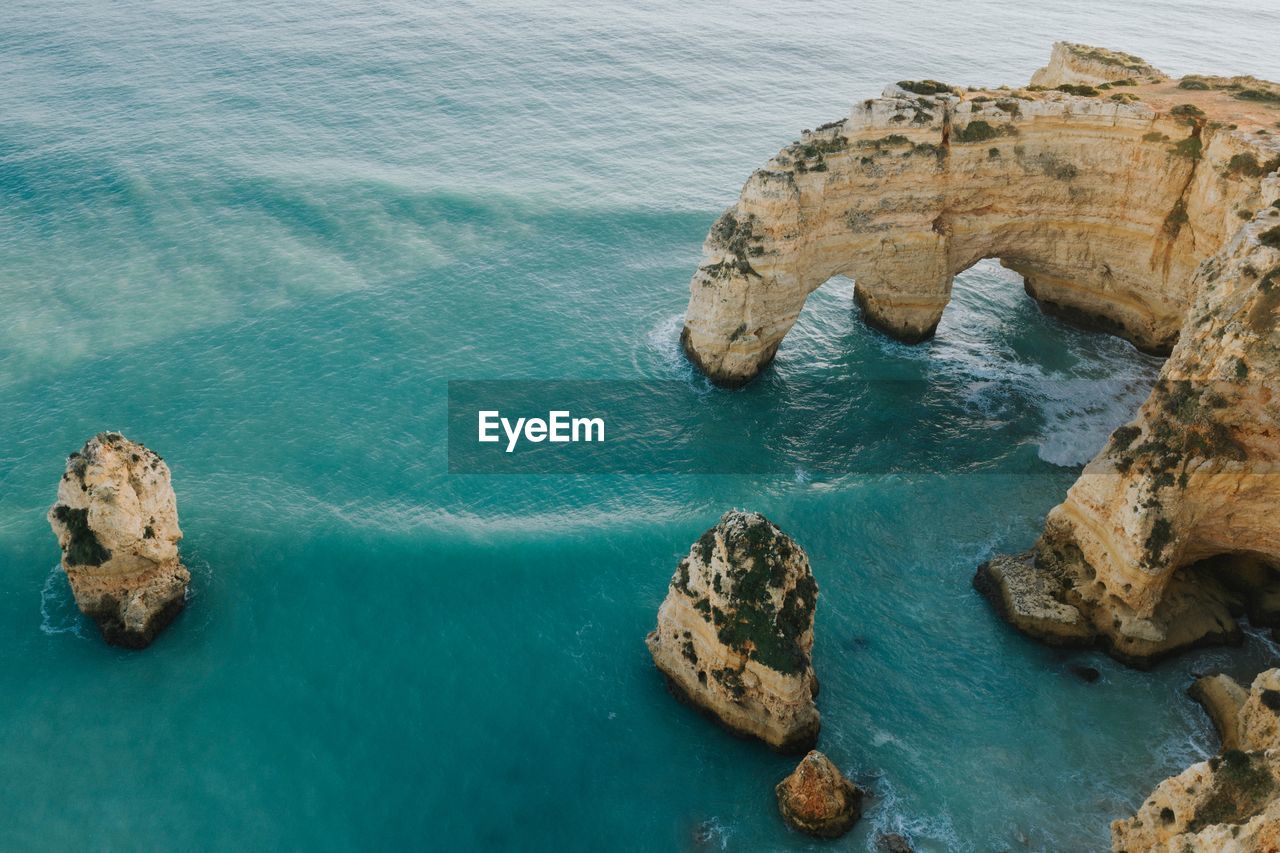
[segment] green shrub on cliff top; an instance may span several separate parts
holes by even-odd
[[[711,616],[720,641],[731,648],[749,653],[751,658],[782,673],[797,674],[804,671],[807,661],[798,641],[809,625],[809,617],[816,602],[817,586],[811,575],[801,575],[783,599],[781,606],[775,610],[771,593],[787,580],[787,562],[794,557],[793,545],[785,536],[776,534],[772,526],[762,520],[730,531],[725,542],[731,564],[727,573],[733,584],[724,610],[713,608]]]
[[[1245,152],[1233,156],[1229,161],[1227,167],[1228,171],[1234,174],[1239,174],[1251,177],[1260,177],[1280,169],[1280,156],[1261,164],[1251,152]]]
[[[900,88],[918,95],[934,95],[952,93],[954,87],[936,80],[923,80],[919,81],[907,80],[896,83]]]
[[[1243,100],[1276,103],[1280,103],[1280,91],[1276,91],[1260,89],[1244,89],[1235,93],[1234,97]]]
[[[1063,84],[1056,87],[1056,90],[1062,92],[1078,96],[1092,97],[1100,94],[1097,88],[1088,85],[1076,84]]]
[[[1120,450],[1127,450],[1141,433],[1141,428],[1131,425],[1127,425],[1118,428],[1114,431],[1111,437],[1115,449]]]

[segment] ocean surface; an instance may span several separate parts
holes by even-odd
[[[671,2],[139,2],[9,0],[0,19],[0,849],[869,850],[880,831],[906,833],[919,850],[1095,850],[1108,846],[1108,821],[1131,812],[1158,780],[1217,749],[1207,720],[1184,694],[1193,672],[1220,667],[1248,677],[1277,657],[1275,645],[1253,633],[1244,649],[1198,652],[1142,674],[1093,653],[1056,653],[1012,634],[969,587],[975,565],[993,553],[1023,549],[1109,431],[1130,417],[1160,366],[1119,340],[1072,329],[1039,314],[1016,277],[989,261],[963,274],[934,342],[902,347],[860,324],[846,279],[815,292],[773,367],[746,393],[777,401],[800,387],[782,417],[852,423],[872,412],[887,425],[848,468],[762,441],[769,472],[734,475],[491,476],[448,474],[445,383],[465,379],[640,379],[687,383],[710,412],[742,398],[708,387],[678,353],[679,323],[704,234],[753,169],[798,135],[903,77],[988,85],[1026,80],[1060,38],[1136,52],[1168,71],[1280,74],[1280,9],[1244,0],[706,3]],[[873,793],[861,824],[841,841],[822,845],[790,832],[777,817],[772,789],[795,762],[727,734],[668,695],[642,644],[679,556],[726,508],[760,509],[807,548],[820,588],[815,647],[824,752]],[[118,429],[164,454],[172,469],[193,583],[189,608],[147,652],[107,648],[74,607],[46,519],[67,454],[102,429]],[[896,405],[871,379],[907,376],[935,387],[945,415],[934,422],[947,474],[900,463]],[[634,417],[685,430],[697,411],[655,411],[637,399]],[[1071,666],[1097,666],[1102,680],[1084,684]],[[1004,437],[994,451],[972,449],[992,432]]]

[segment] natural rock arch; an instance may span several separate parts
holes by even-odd
[[[1146,350],[1170,355],[1155,390],[1133,423],[1119,429],[1048,519],[1035,558],[1008,564],[985,584],[1008,610],[1027,598],[1010,592],[1006,575],[1028,572],[1047,609],[1079,623],[1069,634],[1106,643],[1119,657],[1137,663],[1219,635],[1226,604],[1208,582],[1170,590],[1174,569],[1213,554],[1248,551],[1280,562],[1280,481],[1272,465],[1280,456],[1280,416],[1274,396],[1280,361],[1280,195],[1279,86],[1248,78],[1187,78],[1174,82],[1134,56],[1061,43],[1031,88],[964,91],[931,81],[901,83],[854,107],[847,118],[805,133],[749,178],[738,201],[711,228],[693,284],[681,342],[690,359],[718,383],[746,383],[770,362],[812,291],[837,274],[852,277],[865,321],[899,339],[915,343],[931,336],[949,299],[953,276],[982,258],[995,257],[1024,277],[1027,291],[1043,308],[1121,335]],[[1062,639],[1055,631],[1036,631],[1032,620],[1020,626],[1048,640]]]

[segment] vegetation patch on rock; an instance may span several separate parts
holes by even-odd
[[[927,79],[918,81],[912,80],[898,81],[897,86],[916,95],[928,96],[953,93],[958,88],[936,80]]]

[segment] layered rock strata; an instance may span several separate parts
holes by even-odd
[[[1117,430],[1050,517],[1026,571],[1037,572],[1034,613],[1024,614],[1022,630],[1051,641],[1099,642],[1130,663],[1143,664],[1193,644],[1236,640],[1234,617],[1279,590],[1280,525],[1271,509],[1280,503],[1280,407],[1275,403],[1280,364],[1280,87],[1250,78],[1169,78],[1136,57],[1078,45],[1059,45],[1032,87],[966,91],[934,81],[904,81],[853,107],[849,116],[805,133],[747,180],[738,202],[713,225],[692,283],[682,340],[688,356],[719,383],[746,383],[772,360],[811,292],[835,275],[851,276],[865,321],[902,341],[917,342],[932,336],[950,297],[952,276],[987,257],[1022,274],[1027,292],[1046,311],[1125,337],[1144,350],[1170,355],[1155,389],[1133,422]],[[1264,564],[1264,580],[1238,569],[1209,573],[1188,568],[1222,556]]]
[[[61,562],[80,610],[97,624],[106,642],[131,648],[143,648],[182,611],[190,574],[179,558],[178,543],[182,538],[168,466],[158,454],[116,432],[105,432],[94,437],[69,458],[48,518],[62,550]]]
[[[1063,86],[1099,85],[1118,82],[1151,83],[1159,82],[1167,79],[1166,75],[1139,57],[1125,53],[1077,43],[1058,42],[1054,44],[1048,65],[1033,74],[1030,84],[1037,87],[1052,88]]]
[[[1113,850],[1121,853],[1148,851],[1263,853],[1280,849],[1280,670],[1272,669],[1258,676],[1248,691],[1225,676],[1217,676],[1206,684],[1213,697],[1209,704],[1215,724],[1223,734],[1223,753],[1193,766],[1159,784],[1133,817],[1112,823]]]
[[[822,838],[836,838],[848,832],[861,816],[863,792],[842,774],[840,770],[821,752],[815,750],[808,753],[793,772],[776,786],[775,791],[781,815],[790,826],[807,834]]]
[[[782,752],[803,752],[815,744],[819,729],[819,716],[814,700],[819,689],[811,661],[813,623],[818,591],[804,550],[759,513],[732,511],[728,512],[693,545],[687,557],[680,560],[658,615],[657,626],[645,642],[673,692],[740,734],[760,738]]]

